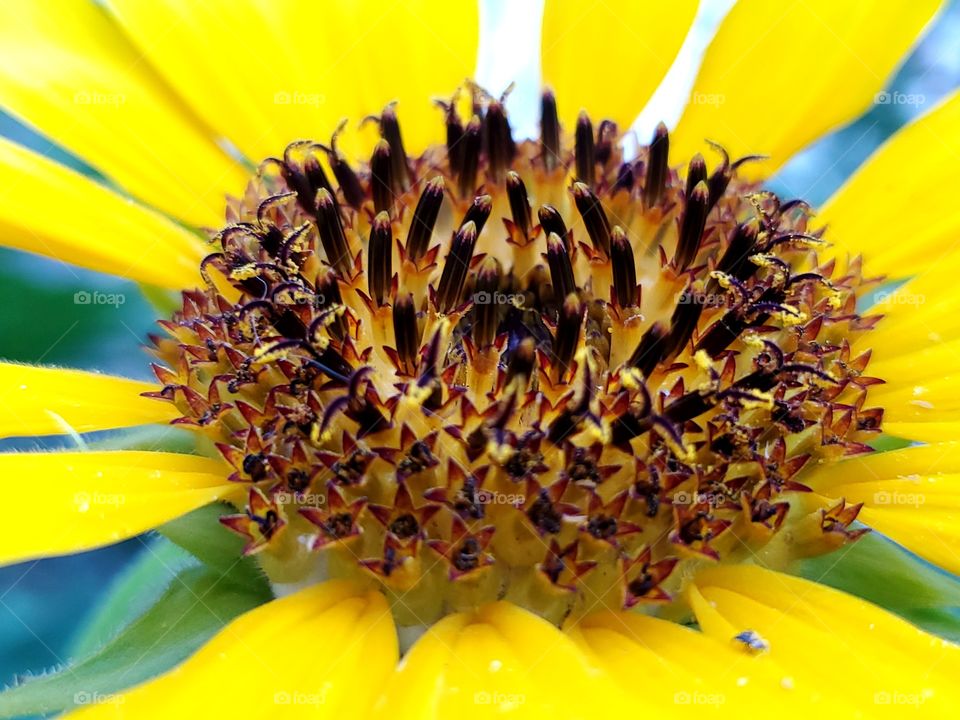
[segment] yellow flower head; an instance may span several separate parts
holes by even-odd
[[[94,548],[149,530],[217,500],[234,505],[208,532],[240,535],[277,597],[234,620],[189,659],[159,678],[81,711],[92,716],[245,716],[598,717],[640,709],[672,714],[768,712],[772,706],[882,716],[911,699],[935,715],[954,707],[958,648],[862,600],[790,575],[798,560],[843,549],[874,528],[949,571],[960,568],[955,496],[960,463],[956,382],[940,372],[960,341],[951,285],[957,258],[943,243],[960,225],[952,211],[918,228],[914,206],[930,192],[947,202],[953,165],[926,147],[931,136],[959,149],[960,99],[954,97],[897,135],[818,213],[802,199],[777,196],[762,183],[794,150],[861,113],[936,9],[936,2],[898,2],[895,9],[812,0],[792,6],[741,0],[717,31],[680,122],[637,140],[628,127],[675,57],[696,11],[696,3],[546,3],[540,38],[544,80],[537,137],[517,138],[502,95],[471,82],[477,46],[477,10],[428,0],[403,4],[213,3],[60,0],[11,13],[0,53],[0,100],[103,171],[141,205],[7,141],[0,141],[0,171],[20,179],[0,205],[4,242],[180,293],[177,307],[149,340],[158,384],[49,368],[1,365],[0,380],[15,412],[0,423],[4,435],[74,434],[162,421],[193,431],[195,452],[95,451],[0,455],[6,477],[44,477],[43,503],[15,484],[13,530],[0,544],[0,561],[9,563]],[[878,453],[881,434],[925,444]]]

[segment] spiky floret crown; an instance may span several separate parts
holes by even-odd
[[[798,500],[807,489],[796,477],[806,463],[870,450],[864,443],[881,428],[882,411],[866,407],[868,356],[851,357],[848,339],[870,328],[854,307],[862,283],[856,262],[842,273],[817,259],[822,233],[809,231],[810,209],[801,201],[785,201],[738,177],[738,165],[719,147],[712,172],[699,154],[679,168],[669,161],[669,136],[662,124],[633,160],[624,160],[616,125],[581,114],[571,137],[561,132],[553,94],[543,95],[540,140],[514,143],[503,101],[474,88],[472,116],[464,126],[455,102],[441,103],[447,142],[409,158],[393,105],[377,116],[381,138],[368,163],[350,164],[335,143],[296,142],[261,164],[242,198],[229,201],[226,227],[211,237],[214,249],[201,266],[207,287],[183,292],[183,309],[161,324],[169,336],[154,338],[163,398],[176,404],[184,422],[206,432],[235,469],[233,480],[250,484],[246,510],[222,521],[246,537],[274,580],[299,580],[320,566],[330,576],[363,574],[382,584],[403,623],[420,624],[454,608],[503,595],[556,620],[575,607],[668,601],[680,561],[732,561],[776,541],[787,518],[798,528],[788,541],[821,550],[858,536],[850,526],[860,508],[843,505],[811,515]]]

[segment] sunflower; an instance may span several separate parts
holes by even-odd
[[[791,574],[798,560],[848,548],[872,528],[949,572],[960,569],[956,479],[960,476],[957,382],[948,372],[960,340],[954,293],[959,99],[956,95],[897,133],[820,209],[766,190],[762,181],[813,139],[863,113],[937,11],[938,2],[740,1],[718,27],[677,127],[660,126],[628,155],[621,140],[684,43],[697,3],[546,2],[540,35],[544,90],[537,138],[514,138],[503,93],[471,82],[480,34],[477,8],[432,0],[392,3],[51,1],[1,9],[0,100],[7,109],[89,162],[110,181],[101,184],[8,141],[0,140],[2,242],[138,282],[156,296],[178,292],[176,305],[149,340],[155,384],[62,368],[3,364],[4,436],[43,436],[172,423],[194,435],[193,451],[89,450],[0,454],[7,504],[0,561],[7,564],[89,550],[141,534],[211,504],[231,507],[192,538],[202,548],[233,532],[270,583],[273,598],[231,620],[192,656],[156,678],[78,710],[81,717],[335,717],[612,716],[614,712],[900,714],[905,703],[930,716],[949,716],[957,705],[958,647],[866,601]],[[898,450],[877,451],[886,437],[901,439]]]

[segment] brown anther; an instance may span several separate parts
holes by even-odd
[[[405,250],[408,258],[416,263],[425,255],[429,247],[443,201],[445,186],[443,176],[438,176],[427,182],[420,196],[410,223]]]
[[[461,300],[468,269],[472,260],[477,238],[477,232],[476,227],[472,221],[468,221],[460,229],[453,238],[451,248],[444,261],[443,268],[436,291],[437,305],[438,311],[446,313],[455,308]]]
[[[389,215],[385,212],[381,212],[375,217],[371,228],[368,247],[368,289],[371,296],[379,305],[383,305],[389,293],[392,279],[392,266],[393,246],[392,227]]]
[[[593,186],[595,181],[596,165],[595,144],[592,124],[587,114],[581,110],[577,120],[575,134],[575,164],[576,178],[579,182],[584,183],[589,187]]]
[[[596,252],[604,258],[610,257],[610,225],[600,200],[587,185],[581,182],[576,182],[573,187],[573,194],[577,208],[580,213],[589,236]]]
[[[657,126],[647,152],[645,177],[642,197],[644,206],[648,208],[654,207],[662,197],[665,189],[669,168],[669,135],[666,126],[661,122]]]
[[[560,126],[556,101],[552,92],[548,91],[542,94],[541,103],[540,137],[541,147],[541,157],[548,174],[561,164],[560,151]]]

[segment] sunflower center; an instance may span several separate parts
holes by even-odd
[[[712,171],[700,154],[681,166],[669,155],[669,136],[662,124],[634,159],[624,159],[616,125],[581,114],[573,133],[562,132],[553,95],[543,95],[540,139],[514,143],[503,101],[472,87],[472,118],[464,125],[457,100],[441,104],[447,143],[408,157],[393,106],[377,117],[381,138],[368,163],[351,164],[331,143],[297,142],[261,164],[242,198],[233,200],[202,269],[208,286],[183,293],[183,309],[162,325],[169,336],[155,339],[164,398],[176,404],[185,422],[207,432],[250,492],[245,512],[224,518],[278,584],[323,576],[364,576],[384,589],[402,625],[426,624],[445,612],[504,596],[557,622],[572,610],[668,603],[684,577],[680,566],[819,552],[854,538],[857,507],[839,506],[817,515],[804,507],[803,467],[865,450],[880,427],[883,412],[866,406],[868,356],[851,357],[849,340],[870,327],[854,310],[863,283],[854,264],[843,276],[817,259],[822,233],[809,231],[810,208],[800,200],[785,201],[738,176],[740,165],[719,148]]]

